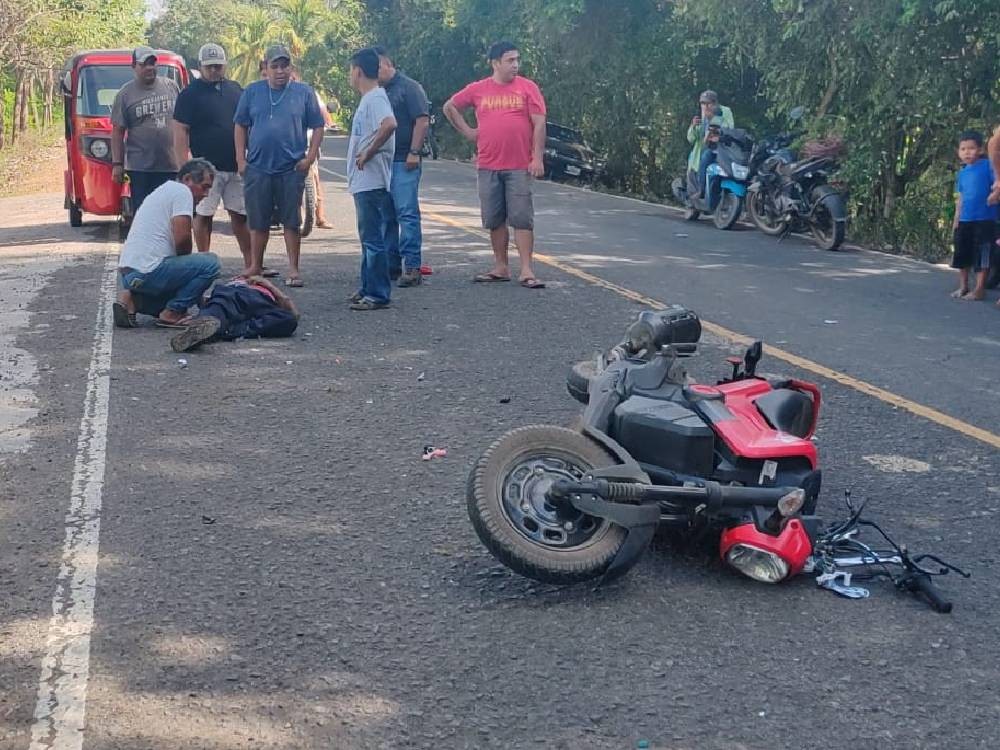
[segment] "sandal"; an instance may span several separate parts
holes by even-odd
[[[124,305],[117,301],[113,303],[112,307],[114,326],[120,328],[137,328],[136,313],[130,313]]]
[[[285,286],[289,287],[298,288],[304,287],[304,282],[302,278],[297,276],[285,278]]]
[[[476,275],[473,279],[474,282],[481,283],[504,282],[508,282],[511,280],[509,276],[505,276],[497,274],[491,271],[489,272]]]
[[[546,287],[545,283],[538,280],[534,278],[528,278],[520,280],[520,285],[525,288],[530,289],[543,289]]]
[[[261,276],[265,278],[272,278],[280,276],[280,272],[276,270],[266,267],[262,267]]]

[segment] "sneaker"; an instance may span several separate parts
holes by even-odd
[[[355,311],[369,311],[385,309],[389,307],[389,303],[379,303],[369,299],[363,299],[350,305],[350,310]]]
[[[220,320],[212,316],[206,316],[197,319],[182,332],[174,336],[170,342],[171,347],[176,353],[186,352],[206,342],[216,335],[221,327]]]
[[[420,285],[422,282],[422,276],[419,269],[408,269],[400,276],[398,283],[398,287],[403,288]]]
[[[363,297],[362,292],[356,292],[349,296],[347,300],[350,303],[357,303],[362,301]]]

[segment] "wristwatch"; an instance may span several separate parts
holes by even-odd
[[[410,149],[409,152],[410,155],[421,156],[422,154],[421,150],[417,149]]]

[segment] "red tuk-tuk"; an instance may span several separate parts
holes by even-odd
[[[61,86],[64,99],[67,166],[64,176],[65,202],[71,227],[81,227],[83,212],[106,216],[118,216],[121,227],[127,227],[131,220],[128,185],[119,185],[112,180],[111,138],[112,134],[111,111],[115,95],[122,86],[133,79],[132,50],[92,50],[78,53],[68,60],[63,71]],[[156,50],[158,75],[171,78],[182,89],[188,84],[188,73],[183,57],[169,51]]]

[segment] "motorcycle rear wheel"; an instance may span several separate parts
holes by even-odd
[[[302,201],[300,211],[301,211],[300,236],[304,238],[309,236],[314,228],[316,209],[316,187],[313,177],[312,167],[306,175]]]
[[[817,245],[823,250],[834,251],[838,250],[845,238],[845,221],[835,221],[834,215],[824,201],[833,199],[842,200],[839,196],[829,196],[816,204],[812,218],[809,221],[810,231]],[[842,208],[838,209],[843,212]]]
[[[580,480],[590,469],[615,464],[615,459],[596,443],[579,432],[551,425],[533,425],[512,430],[493,443],[474,465],[467,481],[467,506],[470,519],[481,541],[500,562],[521,575],[551,584],[573,584],[598,578],[606,571],[627,537],[625,529],[606,520],[580,513],[553,508],[545,499],[545,491],[558,479]]]
[[[759,231],[770,236],[778,236],[786,231],[786,222],[780,219],[774,220],[767,210],[767,196],[762,190],[755,190],[748,193],[747,204],[747,210],[752,221]]]
[[[740,217],[743,211],[743,198],[732,193],[727,190],[724,190],[714,213],[713,220],[716,227],[721,230],[729,230],[734,226]]]

